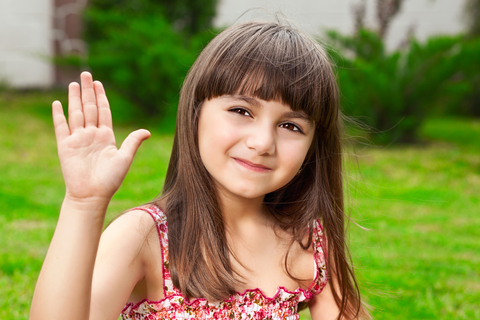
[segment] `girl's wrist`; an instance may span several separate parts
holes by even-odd
[[[104,216],[107,210],[111,198],[96,197],[82,198],[77,198],[69,195],[67,191],[62,205],[62,209],[68,209],[68,211],[74,210],[78,213],[82,213],[90,215],[98,216],[99,215]]]

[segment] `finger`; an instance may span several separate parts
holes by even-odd
[[[98,126],[106,126],[112,129],[112,120],[111,111],[107,97],[103,86],[101,82],[95,80],[94,85],[94,89],[96,94],[96,98],[98,107]]]
[[[140,129],[133,132],[129,134],[129,135],[124,141],[121,146],[119,150],[125,157],[129,163],[131,163],[135,154],[142,142],[150,137],[151,135],[149,131],[144,129]]]
[[[78,83],[73,82],[69,84],[68,97],[68,111],[69,117],[68,121],[71,133],[78,129],[84,127],[84,118],[82,105],[80,97],[80,87]]]
[[[56,137],[58,142],[62,140],[70,135],[70,131],[65,117],[61,103],[58,101],[54,101],[52,104],[52,115],[55,132]]]
[[[95,93],[92,76],[89,72],[82,72],[81,77],[81,83],[82,91],[81,89],[82,99],[83,110],[85,117],[85,126],[97,126],[97,113],[98,113],[96,100]]]

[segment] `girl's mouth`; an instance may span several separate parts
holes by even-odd
[[[238,158],[233,158],[237,163],[246,168],[253,171],[258,172],[268,172],[272,170],[272,169],[266,166],[259,164],[254,163],[244,159]]]

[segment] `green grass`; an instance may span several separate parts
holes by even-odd
[[[370,230],[366,231],[352,227],[352,251],[364,285],[367,301],[375,307],[375,315],[380,319],[407,319],[480,319],[480,272],[480,232],[480,202],[478,197],[480,189],[480,154],[469,153],[470,149],[441,144],[433,144],[425,147],[394,148],[386,150],[367,150],[360,160],[362,180],[354,183],[351,193],[356,202],[351,214],[357,222]]]
[[[376,319],[480,319],[480,164],[480,120],[439,118],[427,120],[421,131],[423,143],[415,146],[389,147],[368,147],[358,152],[348,164],[349,208],[353,220],[368,230],[351,225],[351,249],[364,299],[373,307],[372,313]],[[50,117],[50,102],[58,98],[65,102],[65,94],[58,92],[32,92],[18,93],[0,92],[0,205],[2,209],[0,216],[0,319],[27,319],[34,286],[54,229],[64,190]],[[146,127],[154,134],[140,149],[125,182],[112,201],[108,214],[111,219],[122,210],[145,202],[156,196],[162,186],[173,138],[151,123]],[[117,141],[121,141],[134,127],[124,124],[116,128]],[[302,319],[309,319],[307,312],[302,314]]]

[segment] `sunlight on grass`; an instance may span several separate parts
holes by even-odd
[[[359,158],[358,180],[352,183],[350,193],[356,203],[352,210],[354,219],[370,231],[352,227],[352,253],[364,284],[363,288],[368,302],[375,307],[374,314],[380,319],[397,319],[400,313],[404,319],[471,319],[479,317],[480,309],[478,305],[480,278],[478,267],[480,260],[478,237],[478,228],[480,224],[478,192],[480,188],[480,164],[476,157],[453,151],[444,145],[432,145],[421,147],[401,147],[378,150],[367,149]]]
[[[480,145],[477,141],[480,134],[480,120],[465,119],[433,119],[426,122],[421,131],[423,143],[415,146],[369,147],[357,152],[356,161],[347,162],[348,173],[349,211],[354,221],[367,229],[351,225],[351,249],[364,299],[373,307],[373,314],[376,319],[480,319],[480,243],[479,239],[480,217]],[[0,319],[27,319],[32,294],[39,271],[56,223],[64,189],[50,117],[50,104],[56,97],[65,98],[61,93],[17,93],[0,94],[0,151],[2,158],[0,165],[0,204],[3,209],[0,215]],[[153,135],[139,150],[130,171],[121,188],[112,200],[108,213],[108,220],[124,210],[144,203],[157,196],[162,187],[172,144],[172,137],[147,126]],[[116,131],[118,144],[135,128],[127,125],[118,125]],[[309,319],[308,311],[303,311],[301,319]]]

